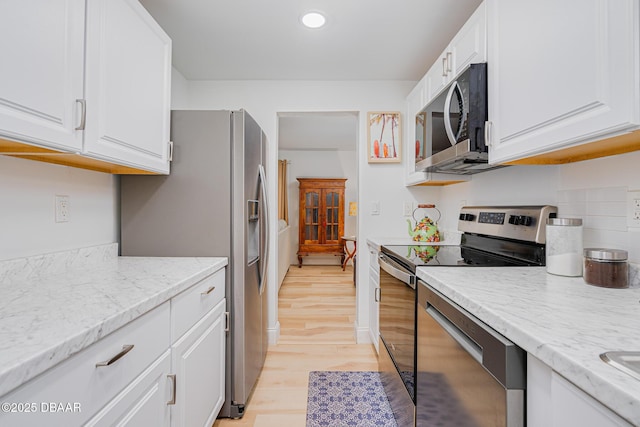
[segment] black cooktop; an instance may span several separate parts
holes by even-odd
[[[459,266],[494,267],[517,266],[524,266],[539,265],[517,259],[510,258],[479,250],[467,247],[459,246],[438,246],[416,245],[383,245],[380,251],[402,264],[408,269],[414,272],[417,267],[430,266]]]

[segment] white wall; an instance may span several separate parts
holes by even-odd
[[[359,195],[358,234],[360,240],[372,235],[383,236],[406,235],[406,222],[402,214],[402,202],[406,200],[423,200],[439,194],[439,189],[425,188],[408,189],[404,187],[404,171],[401,164],[368,164],[366,160],[366,111],[404,111],[406,94],[415,86],[415,82],[402,81],[188,81],[188,109],[230,109],[245,108],[263,128],[271,143],[267,153],[269,160],[267,172],[270,176],[277,176],[277,112],[359,111],[358,171]],[[368,341],[368,286],[357,286],[356,332],[359,340]],[[268,300],[270,337],[273,342],[277,333],[277,286],[270,289]],[[368,257],[359,257],[357,279],[359,283],[366,284],[368,275]],[[380,201],[380,215],[371,215],[367,207],[374,200]],[[269,274],[269,283],[277,283],[275,263]],[[276,201],[276,189],[275,180],[271,180],[270,197]],[[275,254],[275,238],[270,247]],[[277,230],[274,218],[272,230]]]
[[[345,209],[344,236],[357,235],[356,225],[357,227],[356,217],[348,217],[348,210],[349,202],[358,202],[357,152],[353,151],[306,151],[280,150],[278,159],[285,159],[291,162],[288,169],[288,194],[289,222],[292,226],[291,235],[291,255],[290,264],[298,264],[297,258],[299,223],[299,183],[296,178],[301,177],[330,178],[346,178],[345,189]],[[321,264],[340,264],[340,258],[335,256],[310,256],[303,259],[304,265]]]
[[[117,178],[109,174],[22,159],[0,156],[0,260],[5,260],[83,247],[117,242],[118,237],[117,220]],[[55,195],[68,195],[70,199],[70,221],[65,223],[55,223],[54,199]]]
[[[184,109],[188,109],[188,82],[182,74],[176,69],[172,67],[171,82],[171,106],[173,110]]]

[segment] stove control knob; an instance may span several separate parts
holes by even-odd
[[[520,224],[525,226],[529,226],[531,225],[533,221],[532,217],[528,216],[521,216],[520,219]]]
[[[510,224],[514,225],[518,225],[518,216],[512,215],[510,215],[508,222]]]
[[[459,216],[459,220],[462,221],[474,221],[475,219],[475,215],[467,213],[461,213]]]

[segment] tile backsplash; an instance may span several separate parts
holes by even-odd
[[[640,229],[628,228],[627,223],[627,187],[614,187],[563,190],[557,191],[558,209],[558,216],[563,217],[581,218],[583,222],[583,239],[584,247],[597,247],[622,249],[629,252],[630,282],[634,287],[640,285]]]

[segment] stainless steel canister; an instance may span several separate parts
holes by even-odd
[[[583,265],[583,234],[582,219],[576,218],[548,218],[546,225],[546,268],[548,273],[565,276],[581,276]]]

